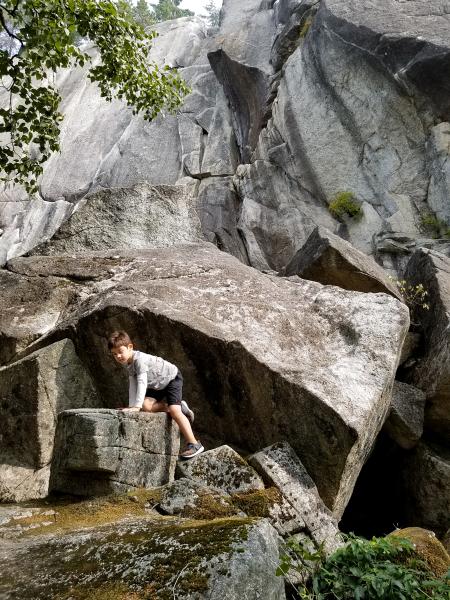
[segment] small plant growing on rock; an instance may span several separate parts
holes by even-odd
[[[330,212],[335,218],[340,219],[346,216],[353,218],[361,217],[363,213],[360,204],[356,199],[353,193],[349,191],[344,191],[338,193],[330,203],[328,208]]]
[[[443,237],[450,238],[450,228],[446,222],[433,215],[430,213],[422,215],[421,220],[421,224],[426,230],[430,231],[433,238],[441,238]]]
[[[309,15],[304,21],[301,26],[299,34],[299,38],[304,39],[305,38],[309,31],[313,21],[313,17]]]
[[[428,301],[428,292],[425,288],[422,283],[417,284],[411,283],[404,279],[399,280],[389,276],[389,279],[395,283],[402,297],[404,302],[408,307],[410,311],[411,319],[413,323],[418,319],[418,313],[419,309],[428,310],[430,309],[430,305]]]
[[[288,543],[288,550],[283,556],[276,574],[288,576],[291,569],[298,572],[305,583],[295,586],[296,597],[305,600],[418,600],[431,599],[442,600],[450,597],[450,571],[442,578],[437,578],[430,570],[426,563],[417,556],[413,544],[407,540],[396,537],[376,538],[368,540],[349,534],[346,545],[327,558],[321,548],[311,551],[305,544],[292,540]]]

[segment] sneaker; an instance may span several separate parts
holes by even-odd
[[[181,403],[181,408],[182,412],[189,420],[191,424],[194,422],[194,413],[189,407],[186,401],[182,400]]]
[[[180,459],[190,459],[194,457],[204,451],[204,448],[200,442],[196,442],[198,443],[188,443],[185,451],[184,451],[179,455]]]

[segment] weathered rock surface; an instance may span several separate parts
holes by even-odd
[[[0,291],[2,301],[0,311],[0,365],[4,365],[14,360],[15,356],[22,351],[32,342],[53,328],[73,295],[73,288],[68,279],[65,285],[60,280],[49,277],[41,277],[25,276],[21,273],[16,273],[12,267],[9,271],[0,269]]]
[[[188,186],[152,186],[145,183],[131,188],[115,189],[98,192],[89,196],[80,202],[71,218],[64,224],[50,241],[34,249],[33,253],[41,255],[106,250],[120,247],[125,248],[165,247],[179,243],[199,241],[203,239],[200,229],[200,223],[193,204],[192,192]]]
[[[444,535],[448,528],[450,509],[450,452],[448,448],[421,442],[412,452],[407,461],[402,473],[404,487],[406,491],[405,498],[405,513],[410,522],[421,527],[432,530],[440,537]]]
[[[404,449],[410,449],[417,445],[423,433],[424,413],[426,398],[425,393],[413,386],[401,382],[395,381],[393,388],[391,409],[384,428],[393,439]]]
[[[450,193],[450,167],[449,163],[450,151],[450,123],[446,122],[442,122],[432,128],[430,137],[428,143],[428,148],[430,163],[430,169],[431,173],[430,186],[428,193],[428,203],[437,216],[437,218],[445,223],[450,223],[450,210],[448,200]]]
[[[388,268],[401,267],[411,250],[407,248],[399,254],[395,246],[384,252],[371,237],[382,235],[407,237],[414,249],[416,238],[420,238],[420,216],[427,198],[441,215],[445,186],[435,177],[446,152],[433,159],[426,147],[427,131],[436,121],[447,120],[447,109],[442,99],[442,88],[448,85],[448,75],[437,76],[449,56],[448,43],[449,19],[445,9],[436,11],[425,1],[399,3],[391,0],[376,3],[367,1],[323,0],[313,16],[310,2],[284,3],[277,11],[284,26],[273,44],[273,63],[279,69],[284,61],[277,97],[271,108],[272,116],[261,135],[249,169],[237,181],[243,201],[242,214],[252,215],[239,223],[243,236],[248,242],[250,263],[259,265],[262,257],[270,268],[283,268],[311,232],[308,216],[313,215],[314,225],[323,225],[347,238],[355,246],[366,253],[376,253]],[[328,224],[327,206],[337,193],[346,190],[353,192],[362,204],[364,216],[362,222],[348,221],[343,229],[336,221]],[[265,194],[257,194],[258,189],[266,189],[269,169],[271,173],[270,188],[278,190],[269,205]],[[275,247],[272,240],[275,232],[285,237],[284,252]],[[430,165],[432,160],[435,184],[429,191]],[[287,180],[293,192],[288,196],[284,191]],[[305,22],[313,17],[309,30]],[[297,210],[288,210],[291,202]]]
[[[205,497],[219,503],[223,498],[223,494],[216,489],[206,486],[202,483],[194,479],[190,479],[183,477],[165,486],[161,494],[160,507],[163,512],[172,515],[181,514],[186,517],[189,510],[199,509],[202,501]],[[224,506],[230,506],[224,500]]]
[[[441,438],[444,443],[448,443],[450,432],[450,283],[450,259],[438,253],[422,249],[415,253],[408,264],[405,277],[413,285],[422,284],[428,293],[427,303],[431,306],[431,310],[418,310],[418,315],[422,324],[424,333],[424,356],[414,370],[411,380],[415,385],[425,391],[427,398],[425,421],[426,428]]]
[[[285,443],[279,443],[264,449],[248,458],[250,463],[271,485],[276,486],[297,517],[289,519],[293,526],[292,533],[296,533],[294,523],[297,522],[297,531],[304,528],[306,532],[317,545],[323,544],[324,549],[328,552],[332,552],[342,544],[337,523],[330,512],[324,504],[313,481],[289,444]]]
[[[121,252],[113,259],[101,253],[81,256],[16,258],[13,262],[15,271],[42,277],[88,272],[97,279],[78,283],[78,300],[73,301],[52,333],[39,340],[39,346],[66,335],[71,335],[109,406],[122,406],[127,396],[126,372],[112,361],[106,348],[105,337],[110,331],[123,328],[132,336],[138,348],[164,357],[178,365],[185,378],[185,393],[197,414],[195,427],[218,440],[226,440],[238,447],[254,451],[284,438],[290,443],[313,478],[325,503],[338,515],[343,511],[361,467],[369,453],[388,411],[393,380],[408,323],[408,310],[399,301],[385,294],[360,294],[297,279],[293,281],[262,274],[209,245],[192,246],[142,251],[135,257],[132,252]],[[115,263],[118,269],[103,280],[104,275]]]
[[[225,445],[203,453],[192,459],[185,461],[180,461],[177,467],[178,472],[184,477],[194,480],[206,486],[215,488],[229,494],[254,490],[264,489],[264,484],[262,480],[254,470],[240,455],[228,446]]]
[[[61,110],[64,115],[64,125],[61,135],[61,152],[53,155],[45,165],[37,199],[30,203],[25,192],[19,189],[7,190],[1,195],[0,210],[0,226],[4,232],[0,239],[0,259],[2,265],[7,260],[30,250],[41,242],[47,241],[70,215],[79,201],[98,190],[109,190],[109,196],[118,204],[123,197],[123,192],[115,195],[114,188],[130,188],[146,181],[153,185],[172,185],[186,176],[198,178],[233,174],[236,166],[236,145],[224,94],[212,71],[206,55],[211,48],[211,40],[206,39],[206,25],[202,19],[191,17],[163,23],[156,27],[160,35],[154,42],[149,59],[158,63],[177,67],[192,90],[176,115],[161,115],[149,124],[139,116],[133,116],[131,108],[118,101],[108,103],[100,97],[98,88],[87,79],[87,68],[61,71],[57,77],[56,84],[62,96]],[[182,206],[178,206],[178,232],[186,240],[193,221]],[[166,207],[155,206],[156,212],[163,212],[169,223],[175,218]],[[99,58],[94,48],[87,48],[95,65]],[[134,228],[139,230],[138,242],[144,231],[135,224]],[[129,194],[132,203],[134,193]],[[80,239],[83,232],[77,231]],[[154,228],[150,227],[150,237]]]
[[[297,275],[302,278],[319,282],[325,285],[335,285],[345,289],[363,292],[388,293],[402,300],[397,288],[388,277],[386,272],[371,258],[356,249],[346,241],[322,227],[317,227],[311,234],[304,245],[295,255],[282,272],[286,276]]]
[[[445,7],[434,8],[425,0],[411,2],[355,0],[290,1],[224,0],[220,29],[209,36],[204,22],[196,17],[179,19],[157,25],[158,34],[150,53],[150,60],[176,67],[192,89],[176,115],[162,115],[149,124],[120,102],[106,103],[86,77],[86,69],[62,70],[55,79],[63,98],[61,109],[65,118],[61,141],[61,153],[53,155],[44,167],[38,199],[30,203],[24,190],[3,190],[0,206],[0,263],[27,252],[53,235],[83,198],[102,189],[130,188],[145,181],[153,185],[173,185],[187,177],[192,182],[233,177],[236,203],[230,201],[230,185],[214,182],[217,193],[203,194],[199,201],[205,236],[230,252],[261,269],[283,269],[317,224],[348,239],[358,249],[375,256],[391,271],[401,270],[413,250],[424,244],[450,254],[450,243],[424,236],[421,216],[432,210],[442,221],[449,221],[447,172],[449,103],[444,99],[448,85],[449,21]],[[363,206],[363,220],[339,223],[328,213],[328,205],[339,191],[352,191]],[[96,64],[96,49],[88,48]],[[200,189],[194,185],[194,203]]]
[[[127,491],[134,488],[150,488],[157,487],[173,480],[179,449],[179,430],[167,414],[134,413],[109,410],[86,409],[64,411],[59,416],[55,439],[55,445],[50,484],[50,490],[84,496],[94,496],[120,491]]]
[[[31,542],[2,545],[0,549],[2,568],[0,575],[0,597],[5,600],[20,600],[24,598],[61,600],[72,594],[87,598],[95,594],[133,595],[137,599],[148,598],[149,594],[160,598],[172,596],[194,600],[233,600],[237,598],[285,600],[284,579],[275,575],[279,559],[277,533],[266,520],[234,519],[198,523],[191,521],[187,524],[161,521],[138,520],[114,526],[100,527],[67,534],[38,536]]]
[[[96,392],[91,379],[76,354],[72,342],[66,339],[48,346],[9,366],[0,368],[0,395],[2,399],[2,427],[0,435],[0,501],[18,501],[46,496],[48,491],[49,464],[52,458],[54,437],[58,412],[73,407],[100,406],[101,402]]]

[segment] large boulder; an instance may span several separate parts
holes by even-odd
[[[74,299],[52,333],[39,340],[38,345],[48,344],[52,339],[70,335],[96,379],[96,384],[109,406],[121,406],[128,395],[126,371],[112,361],[104,340],[110,331],[123,328],[129,332],[138,348],[167,358],[181,369],[185,382],[185,395],[197,413],[196,428],[218,444],[226,440],[242,449],[254,451],[283,439],[291,444],[315,482],[324,501],[338,515],[342,514],[362,465],[367,457],[389,409],[392,384],[408,323],[408,311],[404,305],[386,294],[361,294],[298,279],[292,280],[264,275],[208,244],[140,251],[137,257],[132,252],[56,257],[17,258],[13,262],[16,273],[61,277],[61,284],[67,282],[64,273],[96,272],[97,280],[79,284],[78,299]]]
[[[395,380],[392,395],[392,402],[389,416],[384,426],[384,428],[392,439],[394,439],[403,449],[410,449],[416,446],[422,436],[423,430],[425,402],[426,400],[425,393],[413,386]]]
[[[120,247],[130,247],[137,248],[165,246],[201,240],[200,224],[193,205],[192,190],[187,186],[152,186],[145,183],[134,187],[101,191],[91,195],[81,201],[71,218],[64,224],[50,241],[33,249],[33,254],[55,254],[114,249]]]
[[[267,520],[234,518],[205,522],[181,523],[166,519],[154,521],[135,519],[122,524],[55,535],[40,536],[27,543],[23,540],[1,546],[0,597],[5,600],[21,600],[25,598],[41,599],[71,597],[88,598],[101,596],[119,598],[151,597],[158,598],[176,597],[191,600],[232,600],[239,598],[274,600],[285,600],[284,581],[274,573],[279,563],[278,536]]]
[[[325,285],[335,285],[345,289],[363,292],[376,292],[388,293],[402,300],[400,293],[387,274],[372,258],[359,251],[346,241],[322,227],[317,227],[311,234],[304,245],[294,256],[282,272],[286,276],[297,275],[302,278],[319,282]]]
[[[157,414],[126,412],[104,409],[65,410],[59,416],[55,439],[54,456],[52,464],[50,486],[51,490],[83,496],[93,496],[128,490],[135,488],[150,488],[157,487],[173,480],[179,449],[179,434],[178,429],[166,413]]]
[[[18,501],[46,496],[48,492],[49,465],[52,459],[55,431],[58,413],[72,407],[101,406],[101,401],[96,392],[91,378],[77,356],[72,341],[65,339],[33,353],[27,357],[9,366],[0,368],[0,396],[2,400],[2,427],[0,435],[0,501]]]
[[[405,503],[404,510],[406,518],[412,524],[432,530],[440,537],[444,536],[448,528],[450,509],[450,452],[448,448],[421,442],[408,457],[402,471]]]
[[[441,438],[443,442],[447,444],[450,434],[450,277],[450,259],[438,253],[422,248],[415,253],[408,264],[405,274],[405,278],[412,285],[423,285],[428,294],[427,303],[431,307],[428,311],[419,306],[416,311],[416,318],[420,319],[424,335],[424,344],[423,355],[411,377],[411,382],[426,393],[427,399],[425,422],[426,428]]]

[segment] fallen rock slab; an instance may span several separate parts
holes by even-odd
[[[330,512],[324,504],[313,481],[289,444],[283,442],[264,449],[249,458],[249,462],[261,475],[266,481],[278,488],[282,495],[297,515],[298,529],[304,528],[309,535],[318,545],[323,543],[326,551],[331,552],[341,545],[337,523]]]
[[[178,462],[178,471],[182,476],[196,481],[206,486],[212,487],[228,494],[253,490],[264,489],[264,484],[261,478],[247,462],[236,452],[230,447],[225,445],[203,453],[192,459]]]
[[[376,293],[387,293],[401,300],[403,300],[398,290],[382,267],[377,264],[374,259],[355,248],[348,242],[323,227],[316,227],[304,244],[287,265],[281,274],[285,276],[297,275],[302,278],[319,282],[325,285],[334,285],[349,290]]]
[[[56,434],[50,485],[50,490],[84,496],[93,496],[128,490],[139,487],[148,488],[158,487],[172,480],[179,451],[179,431],[167,414],[136,413],[111,410],[84,409],[63,411],[59,416]]]
[[[0,501],[20,501],[47,496],[48,491],[49,465],[52,458],[55,431],[58,413],[68,408],[101,405],[90,376],[80,361],[70,340],[66,339],[48,346],[31,354],[26,358],[0,369],[0,396],[2,400],[2,424],[0,436]]]
[[[422,436],[423,430],[425,404],[426,400],[425,393],[411,385],[397,381],[395,381],[393,388],[391,409],[387,420],[384,427],[388,434],[393,439],[404,449],[410,449],[416,446]]]
[[[133,597],[138,594],[146,597],[163,598],[175,597],[191,600],[234,600],[238,598],[273,600],[285,600],[284,581],[275,575],[279,560],[278,535],[266,520],[232,518],[206,522],[176,523],[172,521],[134,521],[114,526],[102,527],[56,536],[38,536],[32,543],[3,546],[0,550],[2,565],[0,576],[0,597],[5,600],[20,600],[27,598],[42,600],[72,596],[87,598],[102,594],[118,597]]]
[[[425,428],[440,437],[443,442],[447,444],[450,434],[450,259],[442,254],[422,248],[411,257],[405,273],[405,279],[413,285],[422,284],[428,293],[427,302],[430,306],[430,311],[418,308],[417,317],[422,324],[424,335],[424,354],[422,359],[415,368],[411,379],[412,383],[426,393],[427,401],[425,416]]]

